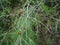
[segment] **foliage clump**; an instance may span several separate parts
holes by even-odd
[[[59,40],[60,36],[60,7],[59,9],[60,5],[60,1],[58,0],[42,0],[44,1],[40,0],[41,1],[37,0],[0,0],[0,45],[60,45],[60,38]]]

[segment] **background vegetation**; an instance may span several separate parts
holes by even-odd
[[[60,0],[0,0],[0,45],[60,45]]]

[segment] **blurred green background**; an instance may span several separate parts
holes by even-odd
[[[0,45],[60,45],[60,0],[0,0]]]

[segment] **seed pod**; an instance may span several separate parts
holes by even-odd
[[[20,9],[20,15],[22,15],[24,11],[22,10],[24,9]]]
[[[21,32],[19,30],[18,35],[21,35]]]
[[[23,30],[27,30],[27,26],[26,28],[24,25]]]
[[[28,7],[26,6],[30,7],[30,4],[26,4],[25,7]]]

